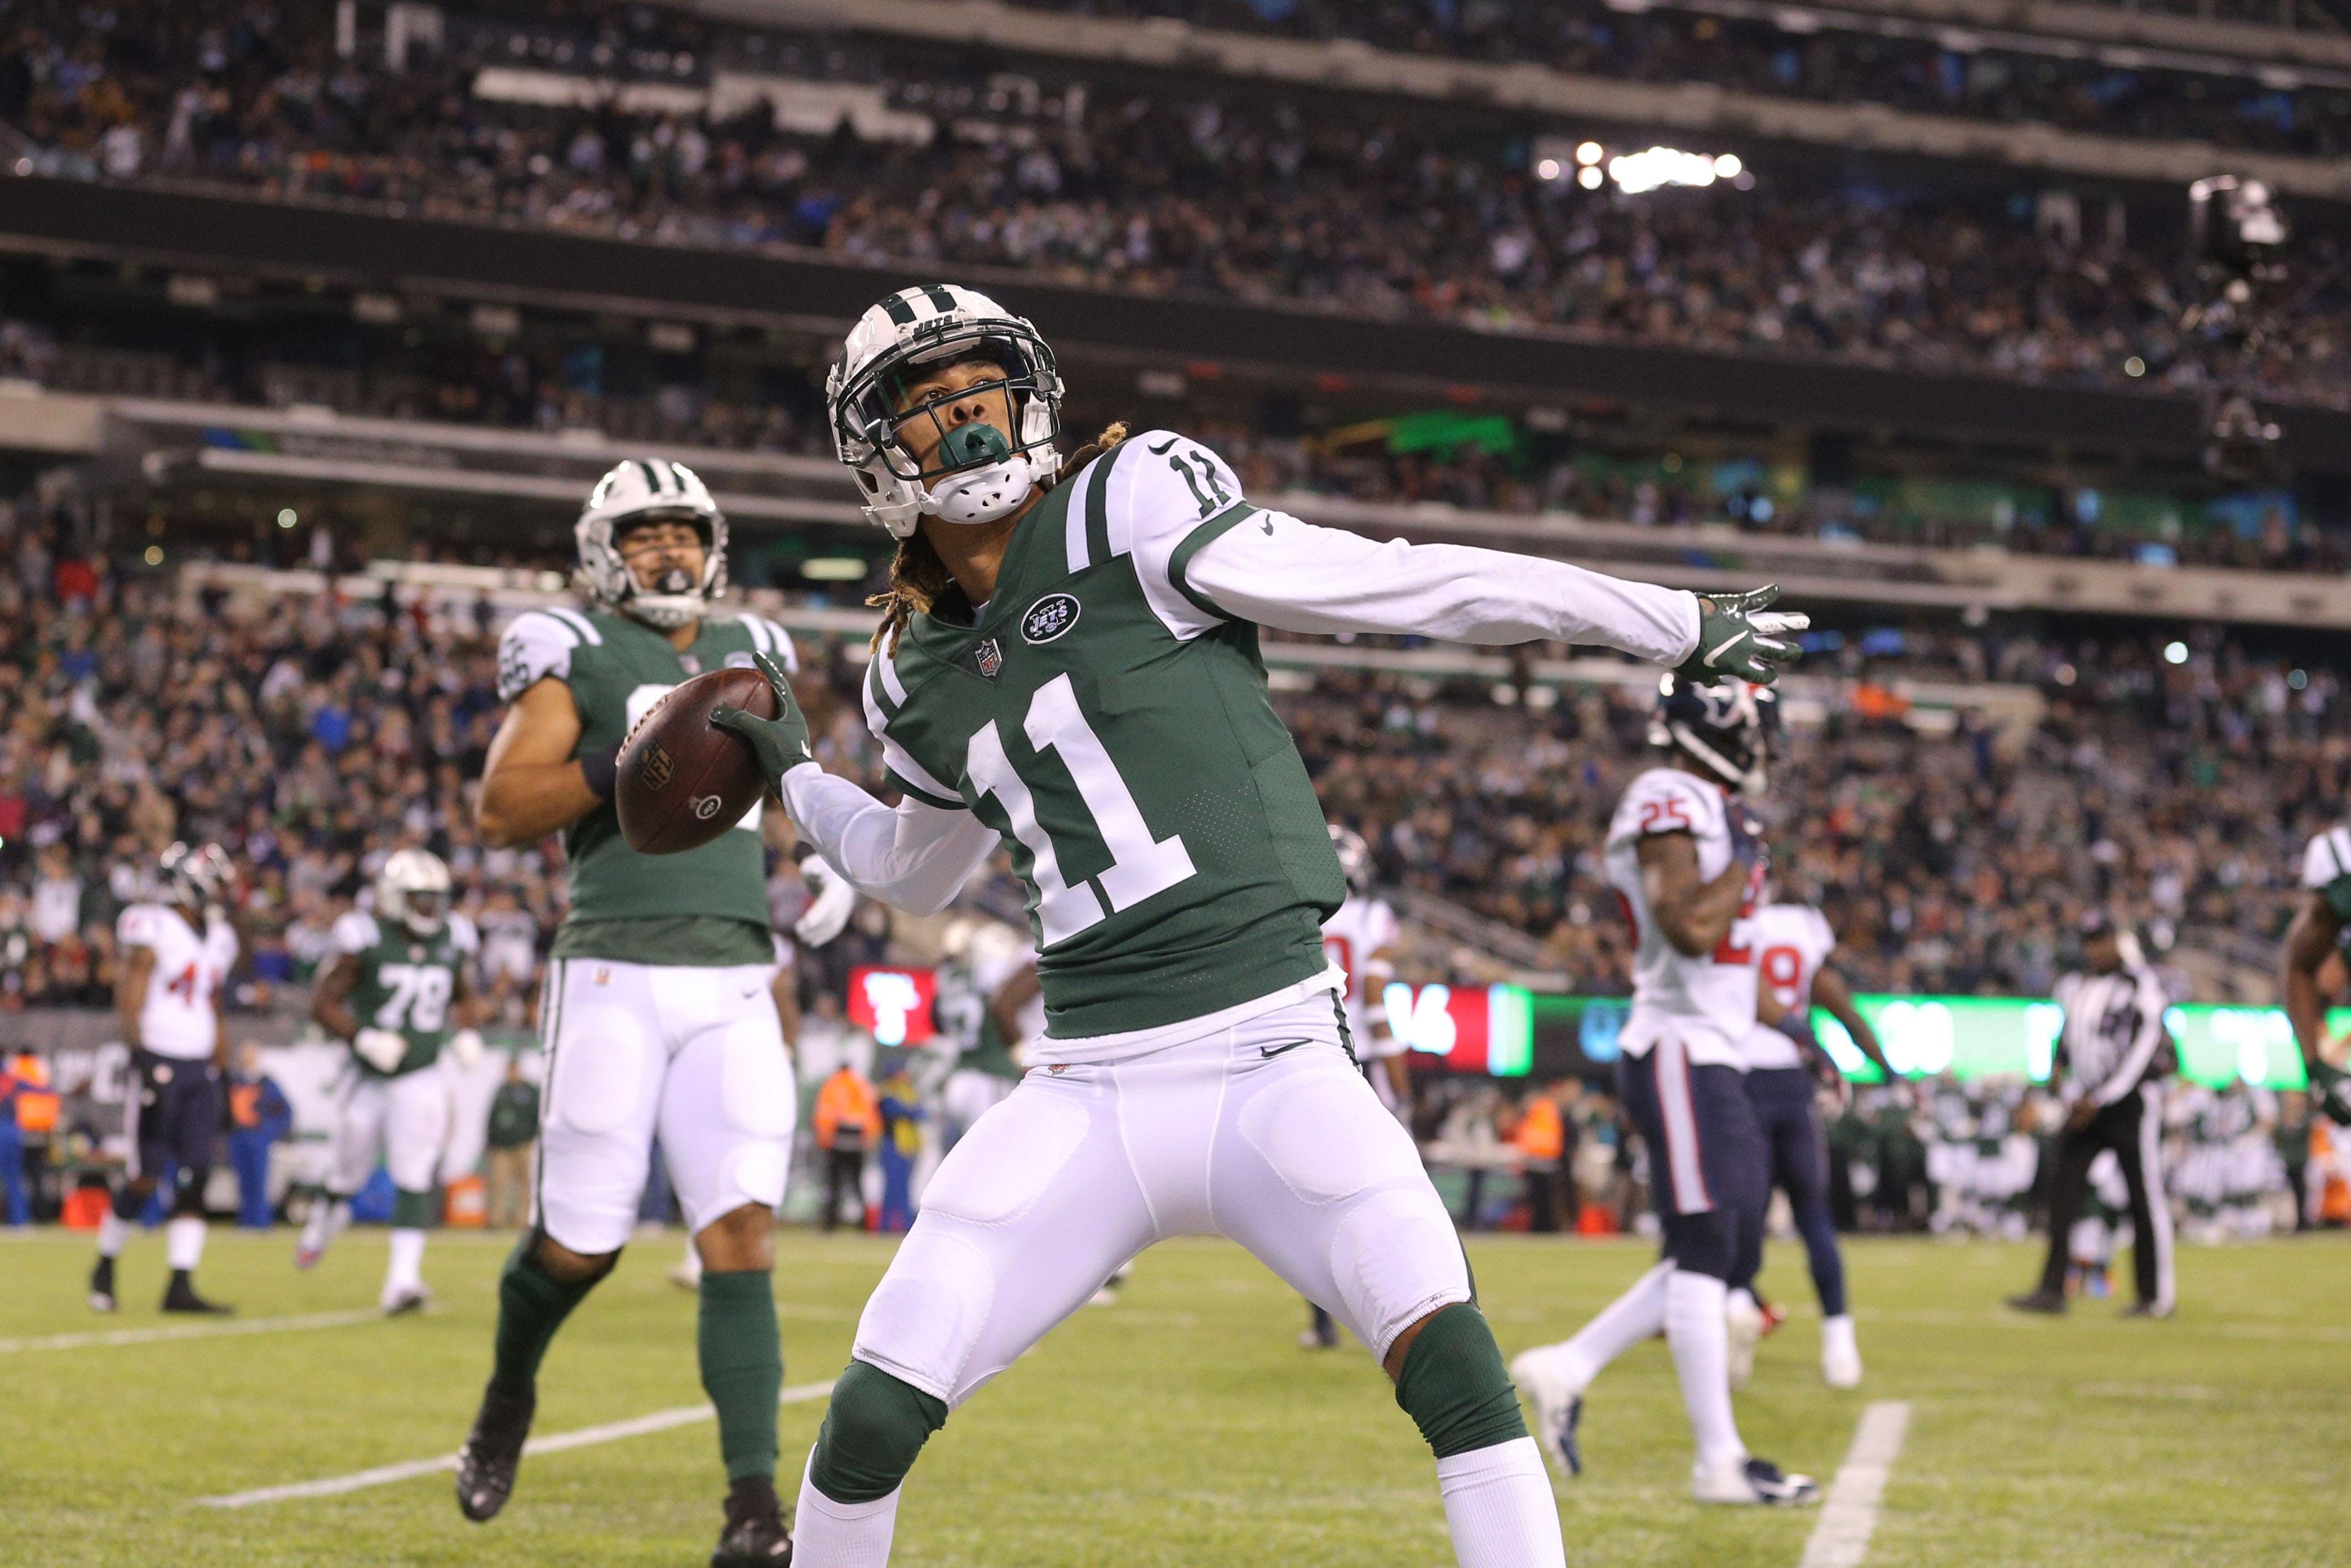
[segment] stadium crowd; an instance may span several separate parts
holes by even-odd
[[[1975,371],[2052,382],[2200,387],[2245,380],[2272,394],[2351,405],[2351,331],[2336,238],[2318,234],[2299,240],[2293,282],[2299,329],[2251,352],[2225,310],[2181,323],[2201,287],[2170,239],[2090,235],[2080,219],[2046,225],[2031,199],[1987,204],[1944,192],[1806,188],[1793,169],[1753,170],[1712,189],[1625,196],[1540,175],[1523,128],[1200,87],[1022,96],[953,63],[886,86],[894,102],[943,133],[931,146],[782,131],[765,103],[729,118],[547,107],[486,99],[473,89],[505,30],[453,28],[446,54],[401,73],[334,55],[324,15],[245,0],[201,0],[151,34],[118,27],[106,42],[61,23],[89,13],[57,0],[19,4],[0,109],[50,160],[107,178],[225,181],[290,199],[357,200],[426,215],[522,222],[674,244],[810,246],[861,259],[960,267],[992,266],[1144,292],[1216,295],[1389,319],[1439,317],[1481,327],[1711,350],[1830,356],[1926,371]],[[858,75],[853,52],[811,48],[828,78]]]
[[[1806,27],[1665,5],[1627,11],[1593,0],[1557,0],[1541,6],[1485,0],[1447,5],[1401,0],[1017,0],[1030,9],[1123,19],[1175,18],[1206,28],[1266,32],[1306,39],[1352,38],[1405,53],[1446,55],[1505,64],[1534,63],[1568,73],[1648,82],[1705,81],[1729,90],[1840,103],[1868,102],[1912,112],[2047,124],[2101,134],[2205,141],[2226,147],[2335,157],[2351,146],[2351,99],[2341,88],[2277,86],[2251,72],[2231,75],[2216,57],[2211,72],[2110,65],[2076,47],[2030,53],[1995,47],[1954,47],[1949,35],[1907,37],[1853,30],[1848,17],[1829,17]],[[2198,13],[2276,24],[2279,7],[2255,0],[2213,12],[2207,0]]]

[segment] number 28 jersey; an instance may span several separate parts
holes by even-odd
[[[1749,936],[1754,891],[1726,938],[1709,954],[1688,957],[1672,946],[1652,915],[1643,890],[1637,847],[1644,839],[1669,833],[1687,833],[1696,841],[1700,876],[1708,882],[1723,873],[1734,856],[1729,800],[1719,786],[1681,768],[1656,767],[1638,776],[1628,788],[1611,821],[1605,846],[1606,875],[1620,895],[1635,936],[1634,1003],[1619,1043],[1626,1056],[1645,1056],[1661,1038],[1677,1037],[1693,1062],[1744,1067],[1743,1044],[1756,1017],[1757,977]]]
[[[214,1053],[218,1027],[214,998],[234,966],[240,947],[234,930],[225,920],[210,920],[200,934],[179,908],[158,904],[136,904],[126,908],[117,921],[118,940],[123,948],[146,947],[155,956],[139,1020],[140,1044],[144,1051],[178,1060],[206,1061]]]
[[[338,918],[329,935],[336,952],[350,956],[358,966],[357,980],[348,1003],[360,1027],[397,1031],[407,1040],[407,1051],[390,1074],[354,1053],[353,1063],[367,1077],[400,1077],[433,1065],[452,1034],[452,1008],[459,988],[459,975],[479,948],[475,929],[465,916],[451,914],[440,930],[430,936],[417,936],[402,925],[381,923],[364,912],[352,911]]]
[[[1047,1018],[1036,1061],[1108,1060],[1167,1043],[1178,1026],[1343,983],[1324,956],[1321,927],[1345,893],[1317,797],[1290,734],[1270,705],[1254,624],[1231,619],[1186,583],[1186,565],[1203,546],[1259,518],[1223,460],[1180,435],[1155,430],[1125,439],[1050,491],[1014,529],[992,597],[977,615],[952,591],[873,659],[865,686],[866,713],[895,788],[937,807],[972,810],[1000,834],[1026,888]]]

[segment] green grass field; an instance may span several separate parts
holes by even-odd
[[[1996,1304],[2032,1272],[2033,1252],[1989,1243],[1859,1242],[1847,1250],[1869,1378],[1854,1395],[1823,1388],[1800,1252],[1781,1243],[1766,1281],[1797,1314],[1764,1348],[1739,1413],[1750,1446],[1791,1467],[1833,1476],[1868,1401],[1907,1400],[1912,1418],[1867,1560],[1871,1564],[2264,1567],[2351,1563],[2338,1503],[2351,1468],[2351,1255],[2338,1237],[2181,1254],[2181,1314],[2169,1323],[2122,1322],[2100,1301],[2057,1322],[2009,1317]],[[100,1321],[81,1305],[89,1240],[51,1233],[0,1239],[0,1484],[7,1561],[36,1564],[690,1564],[704,1562],[719,1519],[715,1428],[702,1422],[528,1459],[514,1502],[487,1528],[461,1521],[444,1473],[333,1495],[220,1511],[196,1500],[444,1454],[460,1441],[486,1369],[499,1238],[440,1238],[426,1263],[441,1300],[431,1315],[156,1343],[44,1345],[43,1338],[157,1326],[162,1238],[137,1239],[122,1264],[123,1312]],[[950,1421],[909,1483],[894,1561],[913,1568],[990,1565],[1266,1564],[1429,1568],[1451,1563],[1426,1453],[1365,1355],[1298,1351],[1299,1303],[1234,1247],[1186,1240],[1148,1253],[1118,1306],[1087,1310]],[[1687,1439],[1663,1346],[1632,1352],[1597,1385],[1586,1420],[1589,1472],[1560,1491],[1572,1564],[1797,1564],[1817,1515],[1702,1511],[1685,1500]],[[642,1243],[565,1330],[542,1377],[539,1435],[698,1405],[692,1298],[664,1281],[676,1241]],[[1471,1241],[1482,1293],[1506,1352],[1566,1333],[1648,1263],[1640,1246],[1506,1239]],[[292,1270],[290,1233],[255,1239],[216,1229],[202,1280],[241,1308],[240,1323],[371,1305],[383,1260],[381,1233],[355,1232],[311,1275]],[[844,1362],[856,1313],[889,1255],[882,1241],[785,1233],[778,1274],[789,1385],[830,1379]],[[781,1422],[788,1497],[823,1405],[790,1404]]]

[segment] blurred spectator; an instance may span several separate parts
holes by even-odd
[[[493,1228],[517,1228],[529,1222],[534,1174],[533,1155],[539,1128],[540,1099],[538,1088],[524,1077],[519,1055],[510,1055],[505,1078],[491,1100],[486,1136],[487,1161],[486,1224]]]
[[[260,1046],[249,1040],[238,1046],[230,1080],[228,1100],[231,1120],[229,1149],[237,1179],[239,1195],[238,1225],[248,1228],[267,1228],[274,1219],[268,1187],[271,1146],[289,1135],[293,1119],[292,1105],[278,1084],[265,1071]]]
[[[25,1163],[26,1146],[19,1120],[19,1103],[28,1086],[16,1075],[12,1063],[0,1060],[0,1216],[10,1228],[29,1225],[31,1213]]]
[[[820,1086],[816,1099],[813,1125],[817,1145],[823,1152],[825,1196],[821,1227],[827,1233],[838,1228],[844,1197],[858,1204],[861,1228],[864,1223],[862,1176],[866,1155],[881,1140],[883,1124],[873,1084],[847,1060]]]
[[[928,1118],[913,1082],[903,1064],[881,1083],[878,1110],[880,1116],[879,1155],[883,1186],[877,1228],[883,1233],[899,1233],[910,1228],[913,1219],[912,1174],[923,1144],[922,1125]]]

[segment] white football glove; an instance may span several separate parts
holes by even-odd
[[[388,1073],[394,1071],[410,1049],[406,1038],[397,1031],[376,1028],[365,1028],[358,1031],[351,1040],[353,1050],[360,1058],[381,1072]]]
[[[467,1028],[459,1030],[451,1038],[447,1045],[448,1053],[460,1069],[469,1071],[479,1062],[486,1051],[482,1035],[475,1030]]]
[[[810,854],[799,863],[803,879],[814,897],[792,927],[796,939],[810,948],[820,947],[836,938],[845,927],[857,902],[857,890],[820,855]]]

